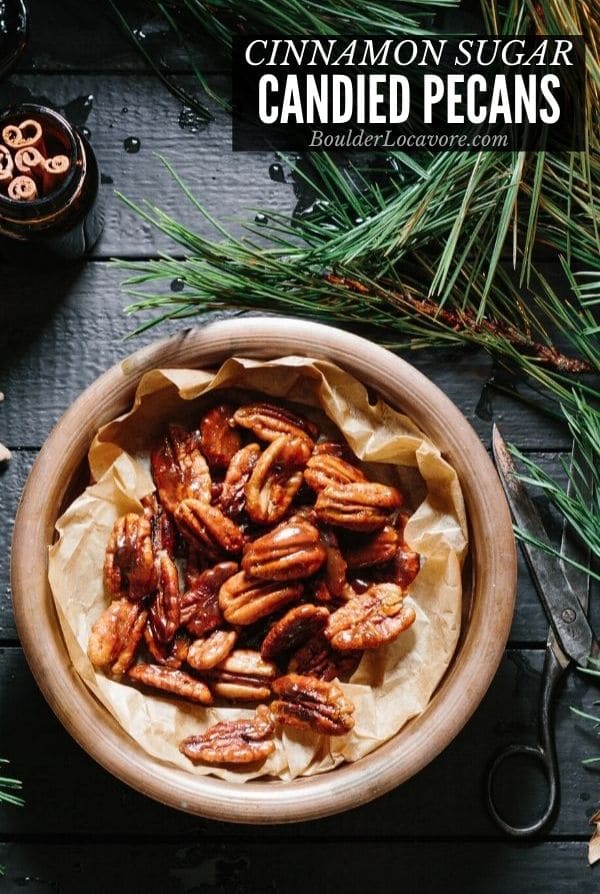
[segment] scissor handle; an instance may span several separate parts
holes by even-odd
[[[559,775],[555,744],[552,732],[552,701],[555,688],[565,669],[558,660],[550,644],[546,650],[543,670],[538,723],[539,739],[538,745],[512,744],[498,752],[489,765],[486,775],[486,797],[488,810],[499,828],[508,835],[518,838],[532,837],[541,832],[553,819],[559,804]],[[514,825],[501,816],[495,803],[493,787],[495,777],[499,767],[507,760],[519,755],[524,755],[536,759],[542,766],[548,785],[548,798],[544,812],[535,822],[522,826]]]
[[[493,759],[487,771],[487,789],[486,793],[488,809],[493,819],[500,829],[512,837],[519,838],[525,838],[534,836],[542,832],[551,821],[555,814],[558,804],[558,772],[555,753],[549,755],[543,747],[539,745],[512,744],[501,751]],[[527,825],[519,826],[513,824],[500,815],[495,801],[493,788],[496,773],[501,765],[507,760],[520,755],[525,755],[535,759],[541,764],[548,783],[548,798],[544,812],[537,820]]]

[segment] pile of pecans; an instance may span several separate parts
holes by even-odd
[[[396,488],[368,480],[346,442],[321,440],[313,422],[281,406],[256,402],[237,408],[223,403],[208,409],[193,432],[173,424],[150,456],[156,492],[144,500],[144,514],[130,513],[118,519],[111,533],[104,562],[104,585],[113,601],[92,628],[87,654],[96,669],[206,706],[219,700],[260,703],[253,718],[222,722],[180,743],[180,750],[193,762],[237,764],[262,761],[274,750],[275,723],[338,737],[354,726],[354,707],[337,682],[351,677],[365,649],[374,649],[397,638],[415,619],[414,609],[404,603],[404,592],[419,571],[420,559],[404,542],[403,532],[407,516],[399,511],[403,498]],[[185,567],[183,588],[176,561]]]

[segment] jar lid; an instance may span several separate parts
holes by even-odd
[[[28,36],[28,26],[29,22],[28,11],[25,0],[0,0],[0,77],[7,75],[13,70],[24,51],[26,47]]]

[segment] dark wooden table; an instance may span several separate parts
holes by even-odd
[[[106,262],[112,257],[143,258],[169,247],[165,239],[128,211],[112,192],[117,188],[136,201],[148,199],[209,235],[209,227],[189,208],[153,153],[165,153],[208,209],[220,218],[246,219],[256,206],[290,210],[294,201],[290,185],[273,182],[268,173],[273,158],[265,154],[231,154],[229,117],[219,112],[211,125],[195,130],[180,127],[181,105],[162,88],[97,4],[32,2],[32,41],[27,56],[10,80],[0,85],[0,107],[16,99],[44,97],[89,130],[104,176],[107,207],[106,232],[86,263],[48,272],[0,267],[0,387],[7,399],[0,409],[0,438],[14,453],[0,473],[1,547],[0,554],[0,755],[10,757],[12,771],[24,780],[25,809],[0,808],[0,862],[7,868],[0,890],[38,892],[204,892],[411,891],[505,894],[578,894],[598,889],[598,873],[587,866],[588,817],[598,808],[599,778],[580,759],[600,751],[595,730],[570,714],[570,705],[591,709],[597,692],[571,673],[558,695],[556,725],[563,803],[551,832],[535,844],[504,840],[486,815],[482,791],[484,768],[495,748],[514,740],[535,741],[539,683],[547,625],[526,569],[521,561],[517,608],[504,661],[480,709],[449,748],[414,779],[365,807],[320,821],[298,825],[261,828],[211,822],[168,809],[127,788],[94,763],[64,732],[39,693],[19,647],[10,601],[9,558],[12,522],[27,473],[53,424],[83,388],[117,360],[157,335],[122,341],[133,325],[124,315],[119,273]],[[560,453],[569,448],[564,430],[501,395],[479,400],[492,368],[488,356],[470,350],[411,353],[409,359],[456,402],[489,447],[492,412],[507,438],[558,474]],[[536,769],[525,765],[503,785],[516,819],[534,816],[545,789]],[[215,85],[227,85],[226,65],[206,55]],[[132,135],[142,142],[138,154],[126,153],[123,142]],[[181,83],[194,83],[181,68]],[[171,67],[182,66],[175,54]]]

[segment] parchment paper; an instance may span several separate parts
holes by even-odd
[[[50,548],[49,578],[72,664],[94,694],[134,739],[151,755],[195,774],[209,774],[240,781],[266,775],[286,780],[329,770],[345,760],[354,761],[376,748],[424,709],[450,661],[458,639],[461,614],[461,566],[467,550],[467,528],[462,494],[456,474],[410,419],[369,396],[364,386],[330,362],[292,356],[268,362],[231,358],[217,372],[182,369],[150,371],[141,379],[131,412],[101,428],[89,450],[89,463],[93,482],[57,521],[58,541]],[[220,720],[252,715],[254,708],[200,707],[172,698],[152,695],[94,671],[86,652],[91,627],[110,601],[103,591],[102,569],[105,549],[114,521],[125,512],[141,512],[140,499],[155,489],[149,472],[148,451],[170,421],[197,422],[208,394],[216,389],[226,389],[246,400],[261,394],[304,405],[301,409],[326,424],[337,426],[373,478],[398,484],[414,512],[404,532],[409,545],[422,555],[422,567],[407,598],[416,611],[416,622],[393,643],[365,655],[350,682],[342,686],[356,707],[354,730],[344,737],[328,737],[286,730],[278,734],[276,752],[260,767],[234,769],[192,765],[178,750],[178,742]]]

